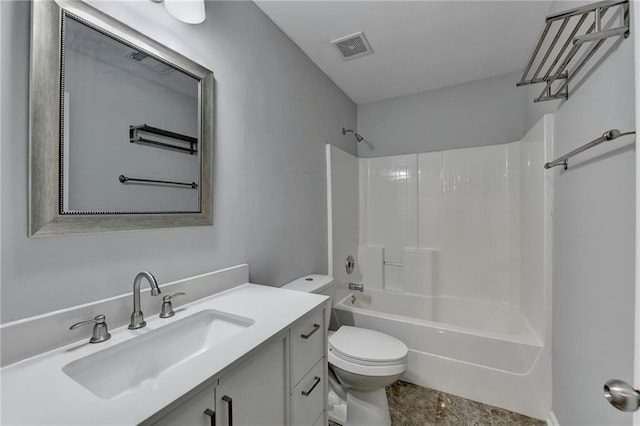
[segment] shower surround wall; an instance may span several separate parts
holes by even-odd
[[[543,170],[529,170],[528,165],[532,156],[542,159],[542,143],[538,141],[396,156],[360,159],[360,206],[359,259],[365,285],[369,288],[434,297],[464,299],[479,302],[476,307],[484,306],[488,317],[496,304],[522,309],[523,292],[537,300],[542,300],[540,280],[530,280],[523,276],[522,253],[527,253],[529,259],[536,256],[534,247],[539,247],[541,235],[530,230],[539,225],[543,206],[539,201],[543,182]],[[532,314],[536,335],[542,335],[541,316]],[[532,273],[526,261],[525,273]],[[520,238],[523,232],[528,238]],[[523,285],[532,287],[524,290]]]

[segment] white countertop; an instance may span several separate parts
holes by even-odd
[[[34,424],[85,425],[119,425],[138,424],[210,378],[219,376],[224,369],[279,332],[285,329],[302,316],[326,302],[328,298],[324,296],[252,284],[245,284],[184,306],[175,301],[176,316],[164,320],[156,316],[146,318],[147,327],[137,330],[128,330],[126,326],[111,331],[112,337],[109,341],[98,344],[89,344],[90,326],[87,339],[8,366],[0,370],[1,391],[0,422],[4,425]],[[67,376],[61,369],[68,363],[105,349],[207,309],[213,309],[253,319],[255,323],[238,334],[230,337],[221,345],[213,348],[111,399],[101,399]],[[158,348],[158,356],[162,356],[162,348]]]

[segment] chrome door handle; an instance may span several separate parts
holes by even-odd
[[[216,420],[215,411],[212,410],[208,408],[204,411],[204,414],[210,417],[210,425],[212,426],[216,426]]]
[[[309,390],[305,391],[303,389],[302,394],[304,396],[309,396],[311,393],[321,381],[321,378],[317,376],[315,376],[314,379],[314,383]]]
[[[619,410],[627,412],[637,411],[640,406],[640,392],[627,383],[621,380],[614,379],[606,382],[603,388],[605,397],[609,403]]]
[[[306,339],[307,339],[317,331],[320,327],[320,325],[319,324],[315,324],[313,325],[314,329],[313,330],[306,334],[301,334],[301,338]]]
[[[228,403],[228,426],[233,426],[233,413],[232,398],[226,395],[225,395],[221,398],[224,402]]]

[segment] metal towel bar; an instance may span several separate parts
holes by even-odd
[[[161,184],[176,185],[190,187],[196,189],[199,185],[195,182],[182,182],[159,180],[152,179],[134,178],[128,177],[124,175],[120,175],[118,180],[122,183],[132,182],[153,183],[157,183]]]
[[[602,136],[570,152],[544,165],[545,169],[548,169],[559,165],[563,165],[565,170],[569,169],[568,168],[568,159],[580,153],[598,145],[606,141],[612,140],[622,136],[628,135],[637,133],[635,131],[631,131],[622,133],[617,129],[611,129],[603,134]]]

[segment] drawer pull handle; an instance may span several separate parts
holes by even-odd
[[[208,408],[203,413],[211,418],[210,421],[211,426],[216,426],[215,411],[212,410]]]
[[[314,383],[309,390],[305,391],[302,391],[302,395],[307,396],[309,396],[311,393],[321,381],[321,378],[317,376],[315,376],[314,379]]]
[[[228,426],[233,426],[233,415],[232,400],[229,396],[225,395],[221,398],[224,402],[228,403]]]
[[[314,327],[312,331],[311,331],[307,334],[301,334],[301,338],[306,339],[307,339],[317,331],[319,330],[320,326],[320,325],[316,323],[312,326]]]

